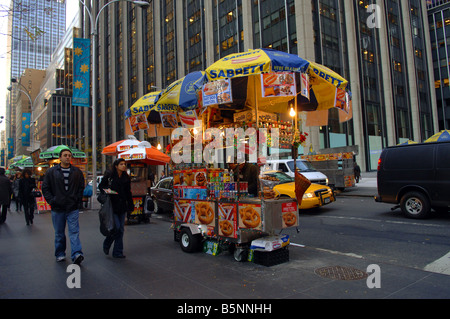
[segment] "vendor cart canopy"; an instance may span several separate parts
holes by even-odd
[[[309,65],[308,61],[303,59],[296,55],[270,49],[257,49],[255,50],[249,50],[248,52],[232,54],[225,57],[217,61],[207,68],[206,72],[209,80],[213,81],[215,80],[231,78],[242,76],[246,76],[268,72],[306,72]]]
[[[42,159],[46,159],[59,158],[59,156],[60,152],[64,149],[69,149],[72,153],[72,157],[75,158],[86,158],[86,154],[83,152],[75,148],[68,147],[67,145],[56,145],[58,146],[53,146],[49,148],[45,151],[41,153],[40,152],[39,158]]]
[[[148,113],[153,110],[155,110],[155,101],[159,96],[161,93],[161,91],[157,91],[155,92],[151,92],[145,95],[136,101],[129,109],[125,111],[124,116],[125,114],[125,119],[127,119],[132,116],[140,115],[141,114]]]

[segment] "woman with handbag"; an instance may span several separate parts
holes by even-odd
[[[36,188],[36,184],[35,179],[31,177],[32,174],[30,169],[25,169],[22,175],[24,176],[20,179],[19,184],[19,198],[24,208],[24,213],[27,226],[28,225],[33,224],[34,215],[35,199],[33,193],[33,189]]]
[[[123,254],[123,241],[125,218],[127,212],[132,212],[134,209],[131,190],[131,180],[127,172],[127,167],[124,159],[117,159],[114,162],[110,170],[106,171],[102,180],[99,186],[100,193],[103,194],[108,193],[113,207],[113,211],[115,227],[115,231],[106,237],[103,243],[103,251],[107,256],[112,245],[114,242],[114,246],[112,254],[114,258],[126,258]],[[108,189],[113,192],[104,191]]]

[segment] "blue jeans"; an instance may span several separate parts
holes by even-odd
[[[61,257],[65,257],[66,244],[65,227],[67,220],[68,229],[68,233],[70,241],[71,247],[71,256],[72,262],[79,254],[83,255],[82,250],[81,243],[79,237],[79,224],[78,220],[79,214],[79,210],[75,210],[67,213],[61,212],[57,212],[51,211],[52,215],[52,219],[55,232],[55,254],[56,258]]]
[[[112,255],[115,256],[119,256],[123,255],[123,237],[124,233],[125,217],[126,213],[121,213],[123,214],[114,214],[113,213],[116,230],[112,235],[106,237],[103,243],[103,247],[108,250],[109,250],[114,241],[114,245]]]

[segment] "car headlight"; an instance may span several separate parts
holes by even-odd
[[[313,193],[305,193],[302,198],[304,199],[313,198],[314,197]]]
[[[327,177],[326,179],[326,185],[330,184],[329,183],[329,179]]]

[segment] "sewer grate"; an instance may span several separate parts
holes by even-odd
[[[326,267],[315,269],[315,273],[320,276],[326,278],[338,280],[359,280],[364,279],[368,277],[367,273],[360,270],[352,267],[336,266],[329,266],[331,267]]]

